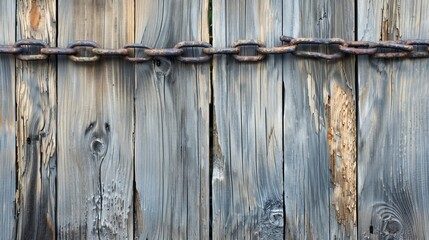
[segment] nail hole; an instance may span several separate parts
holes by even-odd
[[[26,140],[27,144],[31,144],[31,138],[28,137]]]
[[[110,127],[109,123],[105,123],[105,130],[108,132],[110,132]]]
[[[373,234],[373,226],[371,224],[369,230],[370,234]]]
[[[159,67],[160,65],[161,67],[161,61],[158,59],[155,60],[155,65]]]

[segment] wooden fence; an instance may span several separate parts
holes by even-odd
[[[78,64],[61,57],[39,62],[21,62],[10,56],[0,55],[0,239],[341,239],[424,239],[429,237],[429,178],[428,174],[429,110],[428,60],[377,60],[366,57],[350,58],[335,62],[300,59],[293,56],[271,56],[261,63],[253,64],[239,63],[227,56],[215,57],[212,64],[186,64],[167,58],[152,63],[133,64],[117,59],[104,60],[93,64]],[[258,39],[270,46],[280,45],[279,35],[299,37],[335,37],[373,41],[429,37],[429,1],[371,0],[211,0],[1,0],[0,5],[0,44],[10,44],[19,39],[30,38],[42,39],[52,46],[66,46],[70,41],[82,39],[96,40],[103,47],[118,48],[128,43],[141,42],[154,47],[170,47],[182,40],[212,41],[214,46],[226,47],[237,39]]]

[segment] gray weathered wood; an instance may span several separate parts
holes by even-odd
[[[429,210],[428,206],[429,192],[428,162],[429,150],[427,146],[429,142],[429,95],[429,83],[427,77],[429,73],[429,62],[425,60],[379,60],[364,58],[358,64],[359,72],[359,160],[358,169],[359,239],[427,239],[429,235]],[[418,38],[429,38],[428,1],[403,1],[395,0],[373,1],[358,1],[358,40],[368,40],[373,41]]]
[[[140,65],[136,69],[136,156],[135,160],[136,178],[136,215],[139,216],[135,228],[140,239],[208,239],[209,231],[209,128],[209,65],[183,64],[175,60],[163,58],[157,61]],[[208,41],[208,0],[163,0],[159,1],[145,0],[136,0],[136,42],[141,42],[153,47],[172,47],[178,42],[184,40],[195,40]]]
[[[133,239],[133,153],[134,145],[133,141],[134,119],[133,113],[134,85],[134,70],[133,65],[122,60],[112,59],[101,61],[94,64],[84,64],[74,63],[62,57],[58,63],[58,211],[57,215],[58,225],[58,235],[60,239],[77,239],[82,238],[97,239]],[[74,0],[58,0],[58,46],[66,46],[71,40],[86,39],[96,40],[104,48],[119,48],[134,40],[134,0]]]
[[[16,75],[17,81],[16,92],[17,114],[17,147],[18,179],[17,202],[17,239],[55,239],[55,233],[56,171],[56,80],[56,67],[54,59],[47,62],[27,62],[17,61]],[[56,0],[44,0],[30,1],[17,1],[17,39],[27,39],[31,38],[44,40],[52,46],[56,45]]]
[[[213,239],[283,239],[283,175],[282,142],[282,56],[271,56],[264,62],[260,64],[252,64],[238,63],[230,57],[220,56],[214,61],[213,74],[215,121],[213,141],[212,174],[212,203]],[[271,1],[257,0],[240,1],[213,1],[213,44],[217,47],[229,47],[233,41],[241,39],[251,39],[262,40],[269,46],[280,45],[279,37],[282,32],[282,0]]]
[[[303,60],[298,60],[294,57],[286,57],[283,65],[284,101],[284,183],[285,205],[285,231],[287,239],[356,239],[356,140],[354,86],[355,78],[354,61],[350,59],[329,63],[323,61]],[[354,39],[354,0],[341,1],[315,0],[296,1],[288,0],[283,2],[283,33],[290,36],[315,37],[338,37],[346,39]]]
[[[15,61],[13,57],[4,55],[0,57],[0,167],[0,228],[0,239],[10,240],[15,238],[16,223],[14,218],[15,212],[16,165],[15,162],[16,151],[15,130]],[[15,40],[15,1],[7,0],[9,1],[0,1],[0,8],[3,14],[0,14],[0,44],[12,44]]]

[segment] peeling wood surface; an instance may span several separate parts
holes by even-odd
[[[141,220],[135,228],[140,239],[209,239],[209,229],[209,88],[209,65],[183,64],[175,60],[160,58],[152,63],[142,64],[136,67],[136,156],[135,160],[136,178],[136,186],[141,212]],[[136,36],[135,41],[144,43],[153,47],[173,47],[178,41],[189,40],[209,41],[208,30],[208,0],[136,0]]]
[[[17,239],[55,239],[56,199],[56,120],[57,114],[56,109],[56,68],[55,59],[51,58],[48,62],[16,62],[16,76],[17,80],[16,91],[17,117],[17,154],[18,182],[16,210],[17,214]],[[56,0],[38,0],[36,1],[17,1],[17,39],[27,39],[32,38],[44,40],[52,46],[56,46]]]
[[[358,233],[360,239],[427,239],[429,235],[429,211],[428,207],[429,185],[428,171],[429,167],[428,133],[429,129],[428,113],[429,109],[429,84],[427,80],[429,66],[427,60],[378,60],[363,58],[358,64],[359,96],[359,140],[358,199],[359,228]],[[429,38],[429,24],[427,10],[429,6],[429,1],[403,1],[395,0],[373,1],[359,1],[358,12],[363,14],[358,16],[358,36],[359,40],[375,41],[380,40],[391,40],[415,38]]]
[[[271,56],[264,62],[260,64],[240,64],[230,57],[218,56],[214,62],[213,69],[213,83],[216,131],[214,133],[214,152],[212,180],[212,203],[213,239],[283,239],[283,181],[282,170],[283,166],[282,149],[282,56]],[[262,40],[269,46],[279,45],[282,26],[282,1],[249,0],[251,1],[213,1],[213,45],[221,47],[228,47],[235,40],[246,39]]]
[[[355,74],[354,63],[353,59],[348,59],[332,63],[322,61],[304,60],[298,60],[294,57],[288,56],[284,58],[283,70],[284,100],[283,142],[284,146],[284,188],[285,210],[285,239],[357,239],[356,214],[356,148],[355,144],[356,130],[355,120],[356,114],[354,91]],[[354,1],[350,0],[342,1],[322,1],[314,0],[296,1],[288,0],[283,2],[283,34],[291,36],[314,37],[338,37],[346,39],[354,39]]]
[[[63,239],[95,238],[102,239],[133,239],[133,182],[134,176],[133,160],[134,144],[133,139],[134,113],[134,68],[132,64],[119,59],[103,60],[94,64],[86,64],[74,63],[62,56],[58,61],[58,211],[57,215],[58,225],[58,238]],[[134,0],[110,0],[106,1],[92,0],[58,0],[58,46],[66,46],[71,41],[81,39],[90,39],[96,41],[105,48],[117,48],[134,41]]]
[[[357,218],[356,213],[356,158],[356,110],[354,94],[350,89],[344,89],[333,81],[331,88],[331,92],[325,104],[325,113],[327,124],[327,135],[329,150],[329,167],[331,175],[331,180],[334,186],[330,199],[335,211],[335,217],[336,223],[341,224],[347,236],[351,235],[352,237],[356,238],[355,232],[351,232],[356,230],[356,222]]]
[[[16,130],[15,119],[15,61],[14,57],[2,55],[0,58],[0,167],[0,239],[10,240],[15,238],[16,225],[15,220],[15,200],[16,178],[16,147],[15,132]],[[15,41],[15,25],[16,21],[15,12],[15,3],[12,1],[0,1],[0,9],[2,9],[2,14],[0,14],[0,44],[9,44]]]

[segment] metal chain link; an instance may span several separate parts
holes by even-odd
[[[259,62],[265,59],[267,55],[284,54],[292,54],[298,57],[320,59],[331,61],[342,59],[351,55],[366,55],[373,58],[382,58],[386,59],[397,58],[429,58],[429,39],[420,39],[372,42],[366,41],[348,41],[338,38],[294,38],[286,36],[280,36],[281,46],[267,47],[263,42],[256,40],[242,40],[234,41],[229,48],[214,48],[210,43],[198,41],[183,41],[178,43],[172,48],[152,48],[144,44],[139,43],[126,45],[122,48],[116,49],[101,48],[97,42],[85,40],[72,42],[65,48],[51,47],[44,41],[33,39],[27,39],[21,40],[12,45],[6,45],[0,46],[0,55],[11,54],[21,61],[32,61],[45,60],[51,56],[65,55],[75,62],[95,62],[103,58],[123,58],[127,61],[138,63],[146,62],[161,57],[171,57],[185,63],[203,63],[211,61],[214,55],[230,55],[239,62]]]

